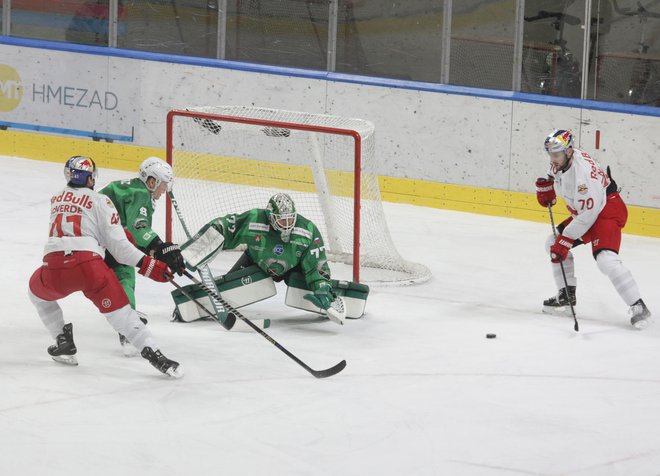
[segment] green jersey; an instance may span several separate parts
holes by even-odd
[[[266,210],[262,209],[253,209],[241,214],[231,214],[214,219],[210,224],[224,236],[223,249],[233,249],[241,245],[247,245],[246,252],[253,262],[273,277],[281,277],[294,268],[299,267],[305,278],[307,284],[312,291],[317,290],[321,282],[328,282],[330,278],[330,271],[327,261],[323,240],[317,227],[309,220],[298,214],[295,225],[292,231],[288,243],[282,240],[281,233],[271,227]]]
[[[145,249],[158,236],[152,229],[152,218],[154,211],[155,204],[148,189],[144,183],[138,177],[128,180],[114,181],[105,186],[99,193],[108,196],[115,206],[119,214],[121,224],[130,231],[138,247]]]

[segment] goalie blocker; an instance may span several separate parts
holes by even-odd
[[[228,303],[235,308],[240,308],[273,296],[277,293],[274,282],[269,276],[256,265],[251,266],[223,275],[215,280],[217,288]],[[333,291],[344,299],[347,318],[356,319],[363,316],[369,291],[368,286],[352,282],[331,280]],[[316,307],[303,296],[311,292],[307,286],[304,277],[301,273],[293,272],[288,277],[286,281],[288,287],[285,302],[288,306],[324,315],[327,313]],[[190,322],[209,317],[181,291],[177,289],[171,293],[175,304],[174,319],[179,321]],[[185,292],[201,302],[205,307],[210,307],[211,303],[210,299],[206,293],[196,285],[192,284],[183,288]],[[264,329],[269,326],[270,322],[267,318],[264,322]]]

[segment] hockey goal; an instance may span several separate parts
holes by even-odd
[[[315,223],[323,236],[329,261],[350,266],[349,273],[354,281],[375,284],[403,284],[427,281],[431,273],[425,266],[404,260],[397,251],[389,233],[383,209],[376,170],[374,125],[364,120],[254,107],[218,106],[169,111],[167,118],[167,160],[172,165],[175,177],[173,193],[189,231],[193,233],[213,218],[254,208],[264,208],[273,193],[284,191],[293,197],[298,212]],[[185,241],[186,235],[168,199],[166,217],[168,238],[178,242]]]

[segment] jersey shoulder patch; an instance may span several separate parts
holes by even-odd
[[[250,222],[248,227],[250,231],[257,231],[268,232],[270,229],[270,225],[262,223],[252,222]]]
[[[294,227],[292,231],[292,235],[298,235],[306,238],[311,240],[312,236],[311,232],[303,228],[298,227]]]

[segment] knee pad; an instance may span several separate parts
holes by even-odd
[[[610,250],[602,250],[597,254],[596,259],[597,265],[600,271],[604,274],[608,276],[613,272],[620,266],[622,265],[622,261],[618,255],[614,252]]]
[[[29,288],[28,295],[30,300],[39,312],[50,313],[55,312],[61,308],[57,302],[58,301],[47,301],[37,296]]]

